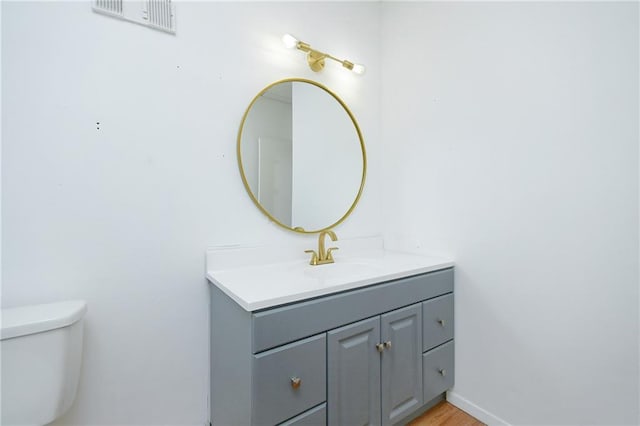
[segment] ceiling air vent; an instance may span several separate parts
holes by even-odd
[[[137,0],[93,0],[93,11],[108,15],[170,33],[175,35],[175,8],[171,0],[145,0],[141,1]]]

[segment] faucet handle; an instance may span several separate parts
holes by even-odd
[[[334,261],[333,260],[332,251],[340,249],[337,247],[332,247],[327,249],[326,258],[328,260]]]
[[[306,253],[312,254],[310,261],[310,265],[317,265],[318,263],[318,256],[315,250],[314,250],[308,249],[310,250],[305,250],[305,254]]]

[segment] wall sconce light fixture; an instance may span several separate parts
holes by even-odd
[[[309,44],[299,40],[290,34],[285,34],[282,38],[284,45],[288,48],[297,48],[297,49],[307,53],[307,61],[310,68],[315,72],[321,71],[324,67],[326,57],[340,63],[344,67],[360,75],[364,74],[365,70],[364,65],[353,63],[347,60],[341,60],[329,54],[311,48]]]

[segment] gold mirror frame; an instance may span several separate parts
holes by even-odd
[[[354,210],[363,192],[366,177],[367,167],[366,151],[362,134],[359,126],[353,114],[345,103],[333,92],[325,86],[315,81],[301,78],[286,78],[270,84],[261,90],[253,99],[247,108],[243,116],[241,121],[237,139],[237,157],[241,178],[247,192],[253,202],[263,214],[282,228],[292,231],[305,234],[313,234],[328,230],[342,223]],[[253,193],[250,187],[244,171],[242,161],[241,144],[244,125],[249,113],[256,102],[264,93],[274,86],[287,82],[299,82],[311,84],[323,90],[333,97],[343,108],[346,112],[354,125],[360,144],[362,155],[362,175],[360,185],[356,196],[353,202],[344,215],[336,222],[318,230],[306,230],[301,227],[297,227],[293,228],[284,224],[277,219],[263,207]]]

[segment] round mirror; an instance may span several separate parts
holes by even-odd
[[[343,101],[321,84],[306,79],[286,79],[267,86],[253,99],[243,117],[238,136],[237,153],[242,180],[251,198],[261,211],[278,224],[288,229],[305,233],[314,233],[333,227],[345,220],[354,208],[362,192],[366,173],[366,157],[363,139],[356,120]]]

